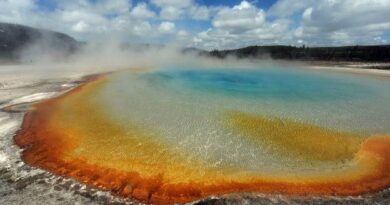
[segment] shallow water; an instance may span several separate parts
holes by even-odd
[[[99,98],[107,110],[106,114],[120,123],[134,123],[155,135],[162,138],[168,144],[172,144],[182,152],[187,151],[210,161],[210,163],[228,166],[242,166],[252,169],[256,169],[273,164],[277,167],[281,164],[270,159],[267,147],[262,148],[244,141],[224,125],[224,113],[236,111],[262,116],[284,118],[295,121],[303,122],[354,134],[358,137],[366,138],[372,134],[390,133],[390,107],[386,105],[390,100],[390,83],[386,80],[354,75],[293,69],[272,68],[265,69],[229,69],[225,70],[215,69],[204,70],[184,69],[170,69],[148,73],[121,73],[111,76],[108,84],[100,91]],[[282,165],[282,167],[292,167],[308,169],[292,159],[288,159],[291,163]]]
[[[260,69],[183,69],[177,68],[138,72],[123,71],[94,81],[60,98],[39,104],[26,120],[24,132],[17,137],[18,146],[27,147],[24,158],[27,162],[59,174],[73,177],[85,183],[110,190],[119,195],[157,203],[186,202],[215,194],[247,191],[294,194],[333,194],[340,195],[359,194],[384,189],[390,181],[386,170],[389,166],[386,147],[389,141],[385,135],[389,133],[389,109],[386,105],[390,100],[390,85],[388,81],[371,77],[288,68],[269,67]],[[376,134],[383,137],[371,137]]]

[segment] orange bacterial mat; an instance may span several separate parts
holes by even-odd
[[[36,104],[25,116],[22,127],[15,137],[16,144],[24,149],[22,159],[29,164],[65,177],[70,177],[88,185],[112,192],[115,195],[152,203],[161,204],[184,203],[215,195],[240,192],[254,192],[272,194],[301,195],[313,195],[317,196],[330,195],[346,196],[374,192],[390,187],[390,137],[382,135],[363,138],[357,137],[352,134],[281,118],[273,118],[237,111],[224,111],[220,118],[225,129],[242,136],[241,140],[254,146],[266,146],[283,156],[293,157],[308,162],[313,161],[326,163],[341,162],[346,164],[336,169],[314,171],[307,174],[303,172],[290,173],[250,170],[235,167],[211,166],[207,160],[192,155],[190,151],[181,152],[136,124],[129,123],[125,126],[106,116],[103,103],[98,102],[98,95],[109,81],[107,77],[103,76],[77,88],[62,96]],[[281,136],[289,136],[287,142]]]

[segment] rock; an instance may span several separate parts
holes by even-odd
[[[15,185],[15,189],[17,190],[21,190],[25,188],[27,186],[31,184],[33,182],[29,179],[31,178],[26,178],[28,179],[24,179],[16,181]]]
[[[57,191],[61,191],[62,189],[60,186],[56,185],[55,187],[54,185],[54,190]]]

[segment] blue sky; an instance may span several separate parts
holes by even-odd
[[[56,0],[0,0],[0,7],[3,8],[0,14],[0,21],[5,22],[16,23],[63,32],[84,41],[111,39],[133,43],[145,43],[170,44],[186,47],[197,47],[205,49],[221,49],[234,48],[252,45],[268,45],[283,44],[288,45],[329,46],[365,44],[388,44],[390,39],[390,0],[249,0],[245,1],[237,0],[149,0],[145,1],[137,0],[70,0],[66,1]]]

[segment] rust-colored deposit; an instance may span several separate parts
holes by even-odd
[[[96,97],[107,81],[106,77],[101,77],[60,97],[37,104],[34,109],[26,114],[22,128],[15,138],[17,145],[24,149],[23,160],[30,164],[63,176],[75,178],[79,181],[123,197],[127,197],[145,202],[160,204],[184,203],[210,196],[236,192],[254,192],[299,195],[355,195],[382,190],[390,186],[390,136],[376,136],[361,140],[354,140],[349,134],[325,131],[320,128],[287,121],[280,127],[276,121],[241,113],[228,116],[232,129],[245,134],[252,143],[257,143],[258,137],[266,135],[270,137],[265,142],[271,142],[276,150],[282,150],[307,160],[348,160],[349,165],[341,170],[335,170],[307,175],[300,173],[293,175],[281,175],[232,169],[214,168],[201,159],[186,160],[187,153],[179,153],[154,137],[148,135],[141,129],[134,125],[123,127],[106,118],[103,109],[103,105],[99,103]],[[328,141],[318,145],[319,149],[307,148],[317,146],[310,136],[317,136]],[[287,134],[296,141],[285,144],[278,136]],[[292,133],[297,129],[310,140],[308,142]],[[342,147],[343,143],[350,143],[349,147]],[[327,146],[332,152],[326,152]],[[321,156],[316,151],[324,152]]]

